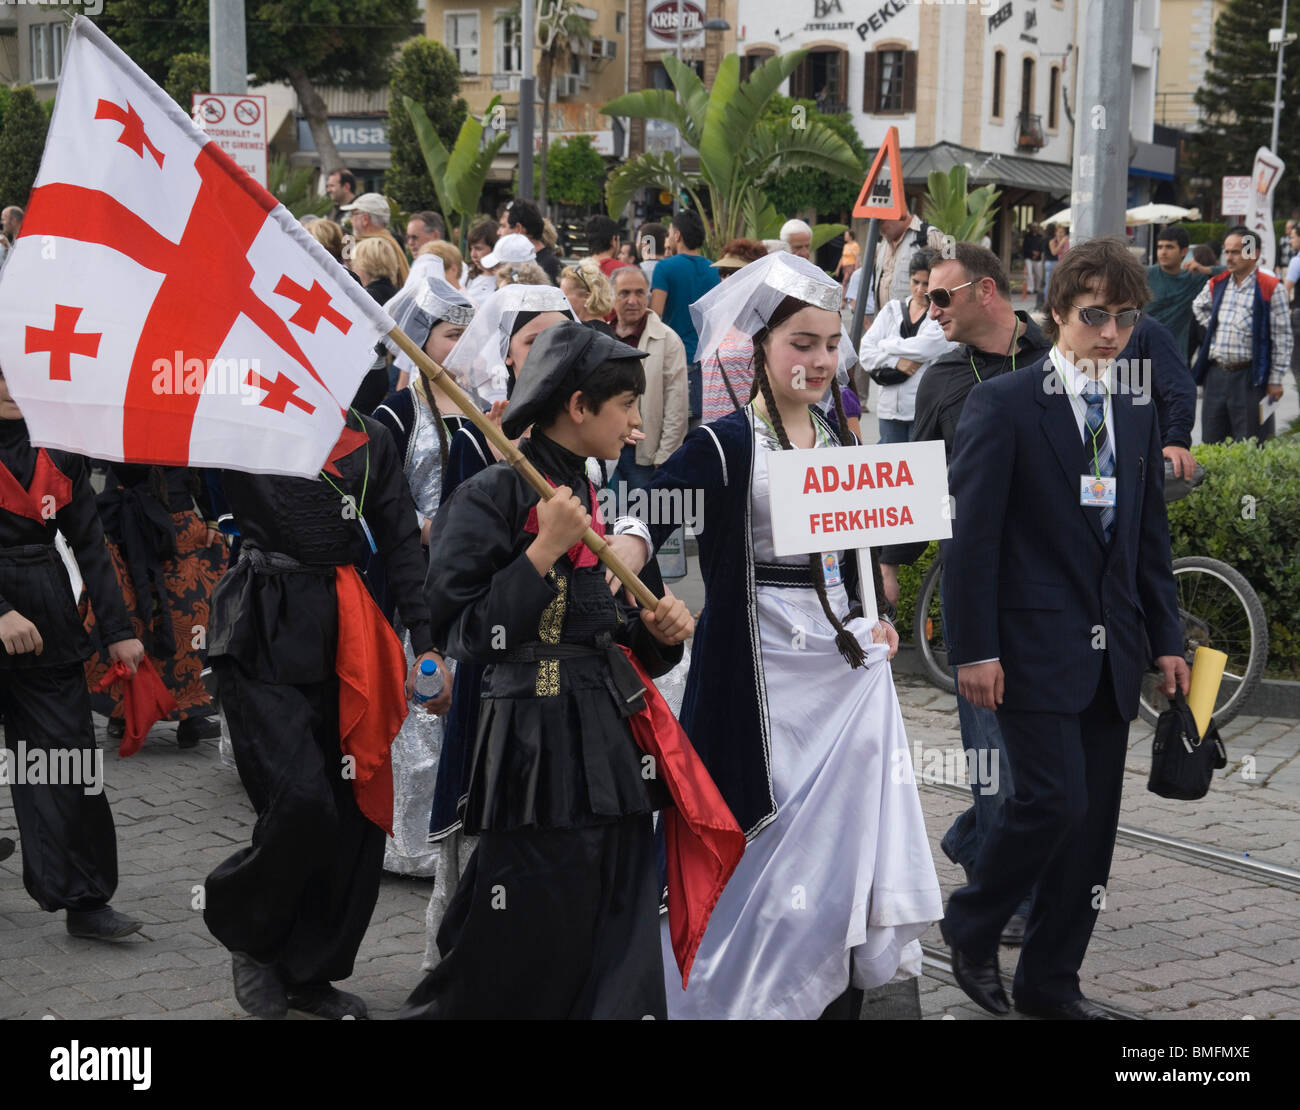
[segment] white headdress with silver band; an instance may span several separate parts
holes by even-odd
[[[409,280],[400,291],[383,306],[401,330],[422,349],[433,328],[440,322],[448,322],[467,327],[473,319],[476,310],[466,297],[442,278],[442,268],[423,268],[419,279],[413,282]],[[414,373],[415,367],[390,338],[384,337],[384,343],[396,356],[395,363],[399,370]]]
[[[720,344],[731,331],[751,337],[766,327],[773,312],[788,295],[809,305],[838,313],[842,304],[842,290],[839,284],[811,261],[789,253],[774,253],[744,266],[689,306],[699,339],[696,358],[701,364],[714,357]],[[841,326],[838,377],[843,385],[848,381],[847,370],[859,360],[851,342]]]
[[[570,319],[576,319],[568,299],[560,289],[550,285],[511,284],[503,287],[484,300],[466,331],[447,357],[445,368],[455,376],[466,389],[484,401],[505,400],[507,393],[508,372],[505,363],[516,320],[521,313],[560,312]]]

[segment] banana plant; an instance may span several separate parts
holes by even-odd
[[[469,114],[462,124],[450,152],[437,134],[423,107],[408,96],[403,99],[443,214],[448,217],[455,213],[459,224],[459,246],[463,255],[467,250],[469,225],[478,209],[479,202],[492,162],[509,137],[508,131],[501,130],[484,144],[484,121],[494,115],[500,100],[499,95],[489,103],[482,119]]]
[[[925,220],[958,241],[978,243],[992,228],[995,217],[995,207],[1001,193],[992,184],[968,191],[968,178],[966,165],[957,164],[947,172],[933,171],[928,175],[928,191],[923,203],[922,214]]]
[[[606,204],[615,218],[642,187],[687,192],[705,224],[711,254],[729,240],[744,235],[759,237],[764,228],[762,184],[778,172],[805,167],[856,180],[863,171],[851,147],[833,131],[818,122],[795,118],[774,121],[761,119],[764,106],[805,59],[809,51],[801,50],[767,59],[742,81],[738,54],[728,54],[720,65],[711,88],[706,88],[694,70],[669,54],[663,60],[674,90],[643,90],[618,97],[601,108],[605,115],[665,121],[676,126],[685,142],[698,151],[698,172],[687,171],[672,152],[648,152],[629,160],[612,172],[606,184]]]

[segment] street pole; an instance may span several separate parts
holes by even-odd
[[[1279,132],[1279,121],[1282,102],[1282,93],[1284,70],[1284,56],[1287,38],[1287,0],[1283,0],[1282,6],[1281,37],[1278,47],[1278,58],[1275,85],[1270,149],[1274,154],[1278,154]]]
[[[682,33],[684,18],[684,5],[683,0],[677,0],[675,38],[676,36],[676,56],[678,61],[682,62],[682,46],[683,42]],[[682,158],[682,135],[679,127],[675,131],[674,146],[675,158],[679,175]],[[675,218],[680,212],[680,187],[675,184],[673,189],[672,206],[672,214]]]
[[[879,234],[879,219],[874,217],[869,220],[867,238],[861,258],[860,270],[861,276],[857,300],[854,306],[850,334],[854,351],[859,349],[863,332],[866,306],[873,289],[875,278],[874,264]],[[882,307],[877,305],[877,312]],[[896,172],[891,165],[891,171]]]
[[[534,193],[533,184],[535,84],[533,55],[535,34],[535,0],[521,0],[521,53],[522,71],[519,100],[519,194],[523,199],[532,200]]]
[[[1124,235],[1127,202],[1132,70],[1133,0],[1088,0],[1084,20],[1074,163],[1072,168],[1071,243],[1101,236]]]
[[[247,92],[247,56],[244,0],[209,0],[210,92],[236,94]]]

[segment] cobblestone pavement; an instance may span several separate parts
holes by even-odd
[[[241,1017],[231,992],[228,957],[205,929],[194,899],[208,871],[250,837],[252,815],[236,774],[220,762],[215,743],[182,752],[174,744],[174,726],[158,726],[139,755],[123,761],[106,751],[106,777],[118,828],[121,880],[116,905],[146,921],[143,935],[110,946],[67,937],[61,917],[40,912],[22,889],[20,853],[0,865],[0,1018]],[[1104,909],[1083,972],[1085,992],[1135,1013],[1182,1018],[1300,1017],[1300,894],[1120,844]],[[1231,765],[1217,776],[1211,795],[1201,803],[1169,803],[1145,791],[1150,727],[1134,726],[1123,822],[1294,866],[1300,865],[1300,722],[1238,718],[1224,733]],[[429,882],[385,876],[376,911],[348,988],[367,998],[375,1017],[391,1017],[418,979]],[[914,751],[959,750],[954,700],[915,678],[899,677],[898,687]],[[921,783],[921,795],[940,877],[947,892],[961,876],[938,849],[938,839],[965,803],[962,797]],[[984,1018],[945,977],[927,975],[920,988],[925,1017]],[[0,792],[0,834],[16,827],[7,789]],[[1004,970],[1010,975],[1014,953],[1004,950]],[[943,947],[935,927],[925,943]],[[1253,756],[1253,779],[1242,774]]]

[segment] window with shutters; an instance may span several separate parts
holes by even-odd
[[[1060,68],[1054,65],[1049,70],[1049,93],[1047,115],[1047,129],[1054,132],[1058,130],[1058,106],[1060,99]]]
[[[764,48],[760,48],[746,53],[741,59],[741,79],[748,79],[763,62],[774,56],[774,51]]]
[[[50,82],[54,78],[50,47],[50,26],[46,24],[34,24],[29,27],[29,39],[31,63],[31,78],[34,83]]]
[[[479,12],[446,12],[445,17],[445,43],[456,57],[462,73],[476,75],[480,73],[479,56]]]
[[[907,114],[915,111],[917,52],[891,46],[866,53],[864,70],[864,111],[870,114]]]
[[[831,114],[847,113],[847,52],[842,49],[833,47],[814,48],[790,77],[790,94],[793,98],[814,100],[819,110]]]

